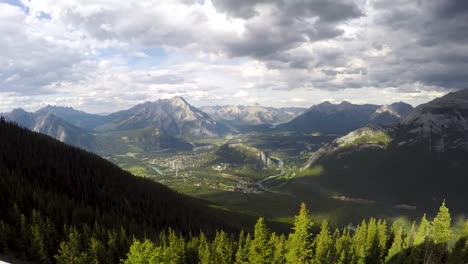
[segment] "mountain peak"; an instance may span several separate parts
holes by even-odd
[[[20,108],[17,108],[13,109],[10,113],[14,115],[22,114],[27,113],[24,109]]]
[[[187,101],[181,96],[175,96],[168,100],[172,103],[178,105],[189,105]]]

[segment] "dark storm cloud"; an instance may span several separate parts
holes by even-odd
[[[319,16],[322,21],[335,22],[358,17],[363,14],[359,7],[353,1],[339,0],[332,1],[324,0],[302,0],[298,1],[282,0],[240,0],[236,1],[226,0],[212,0],[213,4],[219,11],[224,12],[232,16],[242,18],[250,18],[258,14],[256,7],[267,4],[276,6],[280,11],[278,15],[296,18],[315,16]]]
[[[392,34],[392,39],[400,34],[403,44],[394,44],[392,55],[383,61],[375,61],[380,64],[371,71],[371,81],[374,85],[383,86],[388,85],[397,86],[412,82],[418,82],[429,85],[452,89],[468,88],[468,76],[465,71],[468,67],[468,0],[449,0],[445,1],[433,0],[423,0],[421,1],[398,1],[391,5],[386,1],[377,2],[374,6],[380,15],[376,20],[377,24],[382,26]]]
[[[328,39],[332,39],[343,34],[343,31],[337,27],[341,23],[353,18],[361,17],[363,14],[359,7],[352,2],[346,1],[330,1],[322,0],[300,1],[239,1],[217,0],[213,2],[220,11],[225,12],[233,16],[244,18],[250,18],[246,23],[246,30],[242,37],[226,41],[228,53],[233,56],[250,56],[263,59],[273,59],[281,52],[298,46],[303,43],[312,42]],[[267,15],[263,14],[262,19],[255,19],[255,16],[260,15],[256,10],[263,8],[272,8],[271,14]],[[302,66],[306,66],[305,62],[297,61],[292,61],[291,65]]]
[[[255,5],[259,3],[267,3],[267,0],[239,0],[235,1],[225,0],[212,0],[213,4],[218,11],[226,13],[231,16],[236,17],[247,19],[252,17],[258,14],[255,10]]]

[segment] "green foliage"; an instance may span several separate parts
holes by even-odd
[[[332,240],[328,226],[328,221],[324,220],[321,225],[321,230],[320,232],[317,236],[314,241],[315,247],[315,253],[314,262],[317,263],[329,263],[330,261],[329,256],[330,258],[329,251],[331,250],[333,241]]]
[[[250,244],[249,250],[248,257],[249,262],[254,263],[270,263],[272,255],[272,246],[270,243],[270,234],[268,229],[265,224],[264,220],[261,216],[258,220],[254,228],[254,236]]]
[[[223,231],[217,232],[211,243],[203,232],[197,239],[192,237],[190,241],[196,241],[196,255],[189,254],[190,242],[182,243],[188,240],[170,231],[168,238],[164,233],[159,240],[159,245],[150,244],[146,247],[142,246],[144,242],[135,241],[131,248],[124,263],[153,263],[148,261],[152,249],[157,256],[163,256],[154,263],[279,263],[335,263],[340,264],[371,263],[465,263],[467,257],[468,221],[458,237],[458,241],[452,251],[446,250],[440,251],[439,244],[435,243],[431,236],[424,236],[431,222],[427,221],[425,215],[421,220],[419,236],[424,238],[422,243],[414,248],[409,248],[410,235],[401,224],[395,223],[392,228],[391,233],[387,235],[387,222],[372,218],[368,221],[363,220],[354,232],[345,227],[342,231],[336,229],[331,235],[327,220],[323,221],[320,227],[320,232],[312,239],[313,235],[310,231],[311,224],[309,214],[303,203],[299,213],[296,217],[294,229],[287,239],[284,235],[270,233],[263,218],[259,218],[255,227],[252,239],[242,231],[236,241],[231,238]],[[139,256],[144,262],[136,262],[140,260]],[[421,253],[416,256],[413,252]],[[177,241],[171,244],[170,240]]]
[[[301,203],[299,214],[295,218],[293,229],[293,232],[289,234],[287,245],[287,251],[286,256],[287,263],[308,263],[312,261],[312,257],[311,238],[310,240],[311,235],[310,230],[312,223],[309,216],[309,212],[306,207],[305,203]]]
[[[386,261],[388,262],[395,263],[401,263],[403,257],[401,256],[396,255],[400,253],[405,249],[406,249],[406,235],[403,230],[401,226],[396,231],[394,235],[393,242],[390,248],[386,257]]]
[[[451,223],[451,217],[448,209],[445,205],[445,201],[444,201],[439,209],[439,211],[437,215],[434,219],[432,224],[433,234],[433,239],[436,244],[439,243],[439,244],[448,243],[450,240],[452,236],[452,230],[450,229]]]
[[[146,239],[142,242],[135,240],[132,244],[127,255],[127,259],[122,262],[125,264],[142,264],[159,263],[163,261],[161,252],[161,248],[156,246],[150,241],[150,240]]]
[[[389,144],[392,139],[386,132],[382,130],[378,130],[367,127],[365,127],[352,132],[345,136],[338,139],[337,141],[342,147],[347,148],[363,144],[377,144],[385,146]]]
[[[431,225],[429,221],[427,220],[426,215],[425,213],[422,218],[419,226],[418,231],[416,234],[413,245],[416,246],[420,245],[430,236],[431,232]]]
[[[214,263],[221,264],[225,264],[232,263],[233,253],[233,246],[227,235],[224,231],[218,231],[213,242],[213,257]]]
[[[78,230],[74,228],[71,228],[68,235],[68,240],[60,243],[60,247],[57,254],[54,256],[58,264],[64,264],[68,263],[79,264],[86,264],[92,262],[91,257],[86,251],[82,240],[82,236]]]
[[[210,245],[205,234],[202,232],[200,235],[198,249],[199,262],[197,263],[204,264],[209,264],[213,263],[211,254]]]

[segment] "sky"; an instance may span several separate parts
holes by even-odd
[[[239,0],[137,0],[0,0],[0,112],[20,107],[31,111],[48,104],[72,107],[94,113],[102,113],[125,109],[142,102],[182,95],[192,105],[259,104],[278,107],[307,107],[324,101],[386,104],[402,100],[415,106],[456,90],[468,87],[468,1],[464,0]]]

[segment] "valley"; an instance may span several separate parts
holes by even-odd
[[[409,219],[413,216],[419,216],[420,211],[400,209],[395,205],[373,201],[369,202],[361,197],[348,197],[339,192],[329,191],[317,182],[295,184],[296,181],[317,177],[324,173],[322,168],[300,170],[309,157],[323,145],[331,142],[337,136],[333,135],[306,135],[295,133],[271,132],[253,132],[237,134],[230,134],[223,137],[193,142],[194,146],[191,150],[184,150],[180,151],[168,149],[154,151],[113,155],[106,158],[126,170],[139,177],[148,178],[165,185],[179,192],[208,201],[213,206],[227,210],[254,216],[263,216],[273,222],[291,224],[296,210],[294,205],[305,202],[313,206],[313,219],[318,222],[327,218],[335,226],[341,226],[359,222],[363,217],[376,215],[392,219],[396,219],[403,215]],[[240,143],[259,148],[271,154],[270,158],[277,160],[277,165],[272,169],[257,171],[248,168],[236,167],[216,160],[216,152],[222,145]]]
[[[87,149],[100,155],[137,177],[145,178],[163,184],[176,191],[204,201],[213,207],[250,216],[264,216],[270,221],[288,225],[292,223],[296,205],[305,202],[311,206],[315,220],[329,219],[331,225],[340,226],[358,223],[362,218],[375,216],[387,219],[404,219],[409,222],[422,213],[432,209],[444,197],[439,195],[429,202],[422,199],[414,199],[407,186],[392,185],[390,172],[403,175],[396,178],[401,180],[417,168],[408,167],[406,173],[388,164],[387,159],[396,164],[414,159],[415,166],[420,166],[422,154],[398,154],[408,136],[416,140],[413,126],[421,126],[418,111],[427,119],[427,110],[413,111],[412,106],[401,102],[382,106],[370,104],[357,105],[346,102],[335,104],[324,102],[306,109],[293,108],[275,109],[256,105],[251,107],[229,106],[203,107],[210,115],[191,105],[184,98],[175,97],[152,102],[145,102],[129,109],[103,116],[89,114],[69,108],[48,106],[33,113],[17,110],[7,113],[6,117],[34,130],[51,135],[66,143]],[[77,140],[76,131],[91,138],[87,141]],[[420,171],[439,170],[445,166],[436,161],[430,163],[440,167]],[[55,120],[46,124],[40,120]],[[391,192],[384,186],[394,186]],[[452,170],[456,174],[464,168]],[[284,122],[280,124],[267,123],[276,121]],[[436,105],[420,109],[433,109]],[[452,140],[444,138],[445,143]],[[455,202],[454,210],[459,208]],[[401,159],[393,155],[401,155]]]

